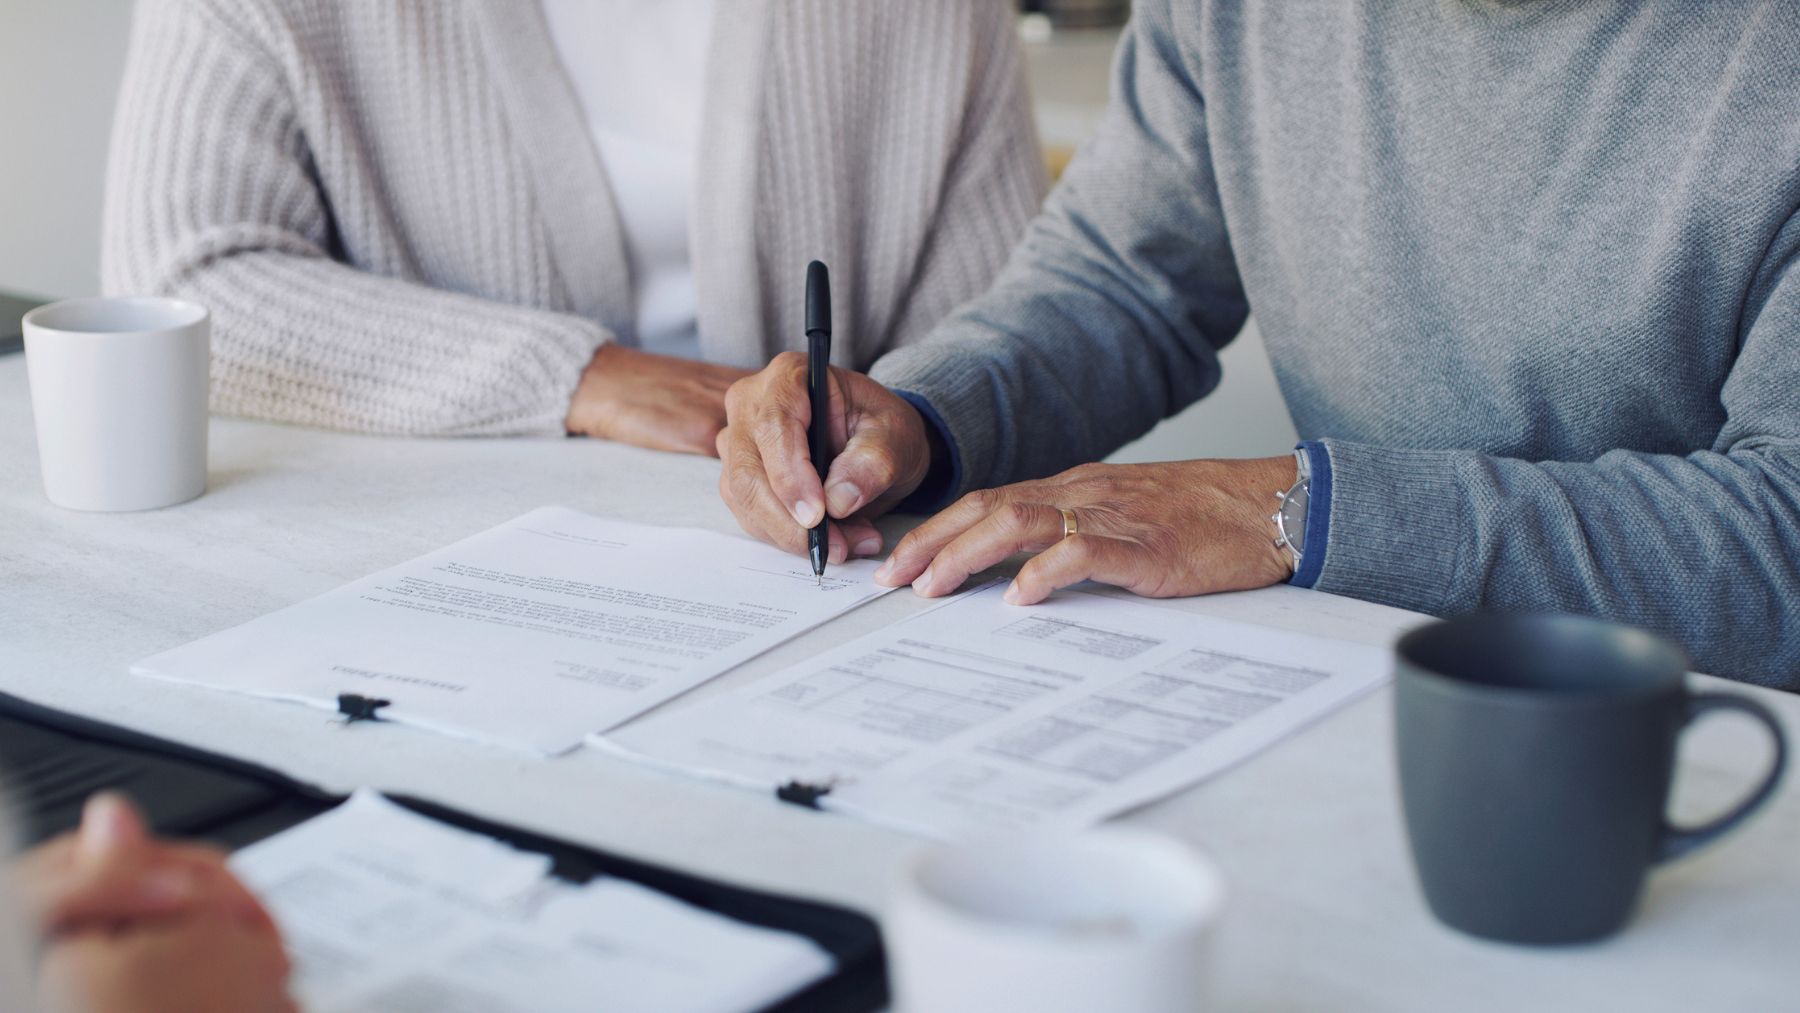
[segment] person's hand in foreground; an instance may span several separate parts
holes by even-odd
[[[716,437],[725,424],[725,393],[733,382],[750,374],[747,370],[645,352],[613,343],[599,347],[583,374],[574,393],[564,427],[572,434],[607,439],[652,449],[713,455],[716,451]]]
[[[918,593],[930,598],[955,592],[969,576],[1019,553],[1033,553],[1004,595],[1013,604],[1036,604],[1057,589],[1088,580],[1115,585],[1148,597],[1177,597],[1266,586],[1286,580],[1292,573],[1285,551],[1276,547],[1272,514],[1277,493],[1290,488],[1297,475],[1292,456],[1249,460],[1202,460],[1130,465],[1085,464],[1050,478],[973,492],[905,536],[874,577],[890,587],[910,582]],[[1076,533],[1066,536],[1064,510],[1071,512]]]
[[[298,1009],[286,991],[289,963],[275,935],[250,931],[239,921],[211,909],[178,920],[152,922],[118,933],[90,932],[59,940],[44,953],[40,986],[48,1010],[70,1013],[290,1013]]]
[[[100,794],[89,800],[80,829],[36,848],[22,857],[11,872],[31,924],[44,938],[40,983],[49,1009],[73,1011],[254,1011],[294,1009],[284,986],[290,968],[277,929],[264,908],[230,872],[221,853],[202,846],[164,843],[151,839],[139,814],[119,795]]]
[[[915,407],[865,375],[833,367],[830,373],[830,438],[835,457],[822,483],[811,460],[807,436],[811,414],[806,382],[806,356],[790,351],[775,358],[767,368],[732,385],[726,399],[727,424],[716,440],[722,463],[720,493],[746,532],[788,551],[803,554],[807,547],[806,531],[825,515],[831,517],[829,561],[838,565],[852,556],[872,556],[882,551],[882,538],[871,521],[903,500],[925,478],[932,458],[931,433]]]

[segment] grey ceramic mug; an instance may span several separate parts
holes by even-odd
[[[1441,922],[1480,937],[1530,944],[1568,943],[1601,938],[1618,930],[1630,917],[1650,867],[1687,853],[1730,831],[1771,796],[1785,766],[1785,741],[1775,715],[1751,697],[1730,693],[1689,691],[1685,683],[1686,659],[1678,647],[1650,633],[1598,620],[1570,616],[1479,614],[1431,624],[1405,635],[1397,645],[1396,730],[1401,791],[1409,842],[1427,902]],[[1717,710],[1738,710],[1765,724],[1775,743],[1774,760],[1758,786],[1732,810],[1700,827],[1676,827],[1666,817],[1678,736],[1693,719]]]

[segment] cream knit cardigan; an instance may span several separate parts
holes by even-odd
[[[558,60],[538,5],[530,0],[141,0],[115,123],[106,199],[103,274],[107,292],[180,294],[206,305],[214,316],[213,408],[219,412],[338,428],[414,434],[558,433],[581,370],[603,341],[634,343],[632,293],[617,211],[582,111]],[[919,340],[944,313],[986,288],[1041,200],[1044,182],[1008,0],[727,0],[716,5],[692,226],[702,352],[709,360],[750,367],[802,342],[802,277],[809,258],[832,266],[838,330],[834,362],[863,369],[888,350]]]

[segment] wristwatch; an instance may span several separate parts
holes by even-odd
[[[1310,462],[1305,450],[1294,451],[1297,464],[1297,480],[1287,491],[1275,493],[1280,508],[1270,516],[1276,527],[1278,535],[1274,542],[1275,546],[1286,550],[1294,573],[1299,571],[1304,550],[1310,487]]]

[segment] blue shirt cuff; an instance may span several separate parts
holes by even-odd
[[[1315,586],[1322,572],[1329,537],[1330,505],[1332,490],[1332,478],[1330,458],[1325,446],[1321,441],[1304,441],[1295,447],[1307,455],[1310,473],[1303,549],[1299,566],[1289,582],[1297,587],[1310,588]]]
[[[959,453],[950,430],[934,407],[923,397],[910,391],[896,390],[893,392],[912,405],[935,431],[945,449],[946,462],[934,459],[925,478],[918,487],[895,508],[899,512],[922,514],[934,513],[948,505],[950,494],[961,486],[963,471]]]

